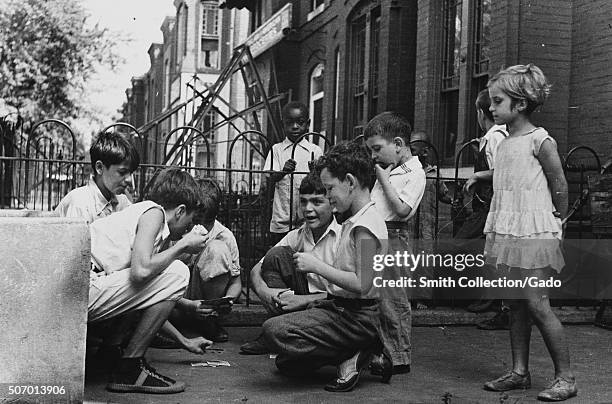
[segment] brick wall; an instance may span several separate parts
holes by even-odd
[[[553,86],[551,95],[540,111],[533,114],[532,119],[534,124],[542,126],[557,140],[560,152],[565,153],[567,149],[568,126],[569,88],[571,66],[572,0],[558,0],[552,8],[550,2],[543,0],[508,0],[493,2],[492,9],[491,56],[490,71],[491,75],[510,65],[533,63],[541,68]]]
[[[612,2],[605,0],[574,0],[573,15],[572,46],[572,59],[570,87],[569,130],[568,146],[587,145],[595,148],[601,157],[612,155]]]

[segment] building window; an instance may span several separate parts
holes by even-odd
[[[211,37],[209,36],[218,37],[218,24],[219,12],[218,7],[216,3],[208,4],[210,3],[204,3],[202,9],[202,37]]]
[[[444,25],[443,54],[442,65],[443,71],[442,88],[446,90],[458,87],[460,78],[460,57],[462,21],[462,0],[445,0],[443,17]]]
[[[188,31],[188,7],[184,4],[179,5],[177,14],[178,26],[177,33],[178,31],[177,40],[177,54],[181,58],[187,55]],[[179,63],[178,57],[176,63]]]
[[[313,132],[324,134],[323,125],[323,109],[324,87],[324,68],[323,64],[318,64],[313,70],[310,76],[310,99],[309,103],[310,119],[310,131]],[[318,136],[313,136],[312,143],[319,144],[320,140]]]
[[[353,138],[361,134],[364,125],[369,117],[373,116],[377,113],[378,107],[379,52],[380,40],[380,6],[375,7],[365,7],[352,18],[350,29],[350,53],[349,57],[350,65],[349,92],[350,110]]]
[[[475,6],[474,31],[474,76],[484,75],[488,74],[489,66],[489,53],[491,13],[491,0],[477,0]]]
[[[325,0],[310,0],[310,11],[307,16],[307,21],[311,20],[323,11],[325,7]]]
[[[216,112],[213,110],[209,110],[204,117],[201,124],[201,129],[204,134],[207,138],[208,142],[212,147],[216,140],[216,131],[210,129],[215,126],[216,122]]]

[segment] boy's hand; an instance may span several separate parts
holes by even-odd
[[[203,305],[201,300],[193,300],[191,306],[191,313],[195,318],[200,319],[205,319],[211,316],[217,316],[218,314],[214,308],[209,306]]]
[[[309,272],[316,273],[317,268],[323,263],[318,259],[311,253],[304,253],[296,252],[293,256],[294,262],[298,271],[303,272]]]
[[[395,165],[391,164],[385,168],[384,168],[379,164],[375,164],[375,168],[376,176],[380,183],[381,182],[389,182],[390,176],[391,171],[393,170],[394,166]]]
[[[272,297],[277,308],[278,308],[283,312],[290,312],[300,310],[304,308],[308,305],[309,301],[305,299],[304,295],[295,295],[293,291],[292,290],[282,293],[280,297],[276,296]]]
[[[208,237],[201,232],[196,225],[192,230],[184,235],[179,241],[184,249],[185,252],[192,253],[197,253],[201,251],[205,247]]]
[[[183,348],[188,351],[192,353],[201,355],[205,353],[205,348],[212,346],[213,342],[205,338],[200,336],[201,337],[190,338],[186,339],[183,343]]]
[[[275,300],[277,293],[272,289],[267,289],[269,290],[264,290],[260,292],[260,297],[262,300],[262,304],[266,307],[267,311],[275,315],[282,314],[282,310],[276,304]]]
[[[476,184],[478,182],[476,177],[475,175],[471,175],[464,185],[463,190],[463,192],[467,194],[471,194],[474,190],[473,188]]]
[[[296,165],[296,160],[292,159],[290,159],[286,161],[283,167],[282,171],[287,172],[291,172],[295,171]]]

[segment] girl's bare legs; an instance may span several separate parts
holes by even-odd
[[[512,356],[513,368],[512,370],[519,375],[526,375],[528,372],[529,356],[529,352],[531,333],[531,325],[527,302],[524,300],[512,300],[508,302],[510,307],[510,335]]]
[[[574,376],[570,368],[570,364],[569,351],[563,327],[561,323],[550,307],[550,303],[547,290],[540,288],[526,288],[527,299],[526,302],[527,309],[537,327],[540,331],[553,362],[555,370],[555,378],[561,377],[565,379],[573,379]],[[539,279],[544,279],[540,276]]]

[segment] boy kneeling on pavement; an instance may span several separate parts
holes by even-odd
[[[299,190],[299,206],[304,223],[300,228],[292,230],[267,253],[265,257],[254,266],[251,272],[251,279],[253,287],[269,314],[276,315],[306,309],[310,303],[327,298],[326,286],[327,281],[316,273],[296,271],[293,254],[297,252],[310,252],[315,257],[326,263],[333,263],[335,253],[341,227],[336,221],[332,213],[332,209],[318,173],[310,173],[302,180]],[[270,353],[261,336],[255,340],[241,346],[241,353],[254,355]]]
[[[370,200],[370,188],[374,171],[373,163],[362,146],[355,144],[338,144],[316,163],[331,206],[341,213],[349,211],[351,215],[342,225],[335,254],[331,264],[323,261],[310,252],[298,252],[293,255],[297,272],[315,274],[324,279],[328,298],[317,301],[307,309],[270,318],[263,325],[264,344],[277,354],[276,365],[281,372],[290,375],[301,375],[327,365],[337,366],[338,377],[325,386],[326,390],[336,392],[350,391],[356,386],[363,371],[368,365],[373,352],[380,350],[377,292],[372,286],[373,276],[373,255],[386,253],[387,230],[384,221]]]

